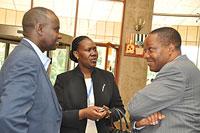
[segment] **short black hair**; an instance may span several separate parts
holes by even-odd
[[[82,40],[87,39],[92,40],[87,36],[79,36],[75,38],[72,42],[71,49],[69,55],[70,59],[77,63],[78,63],[78,61],[76,57],[74,56],[73,52],[77,50],[79,45]]]
[[[171,27],[163,27],[156,29],[150,32],[149,34],[157,34],[160,40],[166,43],[170,44],[170,43],[174,44],[176,49],[180,50],[181,46],[181,37],[178,31]]]

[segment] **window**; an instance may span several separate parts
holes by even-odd
[[[57,76],[59,74],[66,71],[68,67],[69,59],[68,52],[69,54],[69,46],[67,46],[66,49],[61,49],[57,48],[56,50],[52,51],[51,52],[52,56],[51,54],[52,59],[52,63],[51,67],[50,65],[51,69],[49,69],[50,75],[50,79],[52,83],[53,84],[54,84]]]
[[[60,23],[60,32],[66,34],[73,36],[74,34],[75,15],[76,9],[76,0],[33,0],[33,7],[40,6],[42,6],[50,9],[54,11],[57,16],[59,17]]]
[[[4,58],[5,54],[5,48],[6,44],[1,42],[0,43],[0,69],[2,67],[4,60],[5,56]]]
[[[117,56],[117,50],[114,48],[110,48],[106,45],[108,42],[116,45],[120,45],[121,28],[122,24],[122,19],[124,2],[120,1],[110,0],[112,1],[98,0],[19,0],[0,0],[1,5],[0,6],[0,14],[1,18],[0,20],[0,24],[16,25],[21,26],[22,20],[24,13],[32,7],[38,7],[36,6],[44,7],[48,8],[54,11],[59,18],[60,22],[60,32],[69,35],[73,36],[86,35],[88,36],[96,42],[103,44],[100,46],[98,46],[99,58],[97,63],[97,67],[108,70],[114,73],[115,69],[115,64]],[[68,64],[69,47],[66,48],[59,48],[55,51],[52,52],[52,63],[50,71],[50,77],[53,84],[56,76],[60,73],[69,69],[68,67],[72,68],[76,65],[70,66],[63,64]],[[75,24],[76,12],[77,1],[79,1],[78,9],[77,24]],[[12,45],[10,52],[14,47]],[[2,47],[5,46],[1,44]]]
[[[16,25],[21,26],[22,20],[22,18],[25,12],[31,8],[31,0],[19,0],[21,1],[17,0],[0,0],[0,17],[1,15],[0,24]]]
[[[112,1],[96,0],[79,0],[78,18],[77,29],[77,36],[80,35],[86,35],[90,37],[96,42],[108,43],[108,42],[119,45],[120,41],[120,37],[122,21],[123,9],[123,2]]]

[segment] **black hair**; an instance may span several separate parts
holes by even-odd
[[[78,61],[76,57],[74,56],[73,52],[77,50],[79,45],[82,40],[87,39],[92,40],[87,36],[79,36],[75,38],[72,42],[71,49],[69,55],[70,59],[77,63],[78,63]]]
[[[168,44],[172,43],[173,44],[175,45],[176,49],[180,50],[181,44],[181,37],[178,31],[173,28],[169,27],[164,27],[156,29],[149,33],[152,34],[157,34],[160,40]]]

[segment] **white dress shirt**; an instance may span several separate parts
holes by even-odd
[[[87,89],[87,104],[88,108],[90,106],[94,106],[95,101],[94,98],[93,86],[92,79],[90,78],[88,78],[86,79],[85,80],[86,85]],[[88,119],[87,120],[86,132],[84,133],[97,133],[97,130],[95,121]]]
[[[35,52],[36,52],[39,57],[41,61],[44,66],[45,70],[47,71],[49,65],[51,61],[51,59],[49,58],[43,53],[42,52],[39,48],[38,46],[28,39],[26,38],[22,38],[27,41],[28,41],[33,48]]]

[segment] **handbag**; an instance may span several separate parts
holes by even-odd
[[[110,127],[110,133],[131,133],[131,131],[129,131],[129,126],[124,113],[119,109],[118,108],[114,108],[115,112],[116,111],[119,118],[118,122],[119,121],[120,122],[120,126],[118,129],[114,124],[114,122],[112,118],[111,119],[111,126],[113,127]],[[124,119],[125,124],[126,128],[124,129],[123,130],[122,124],[122,120]]]

